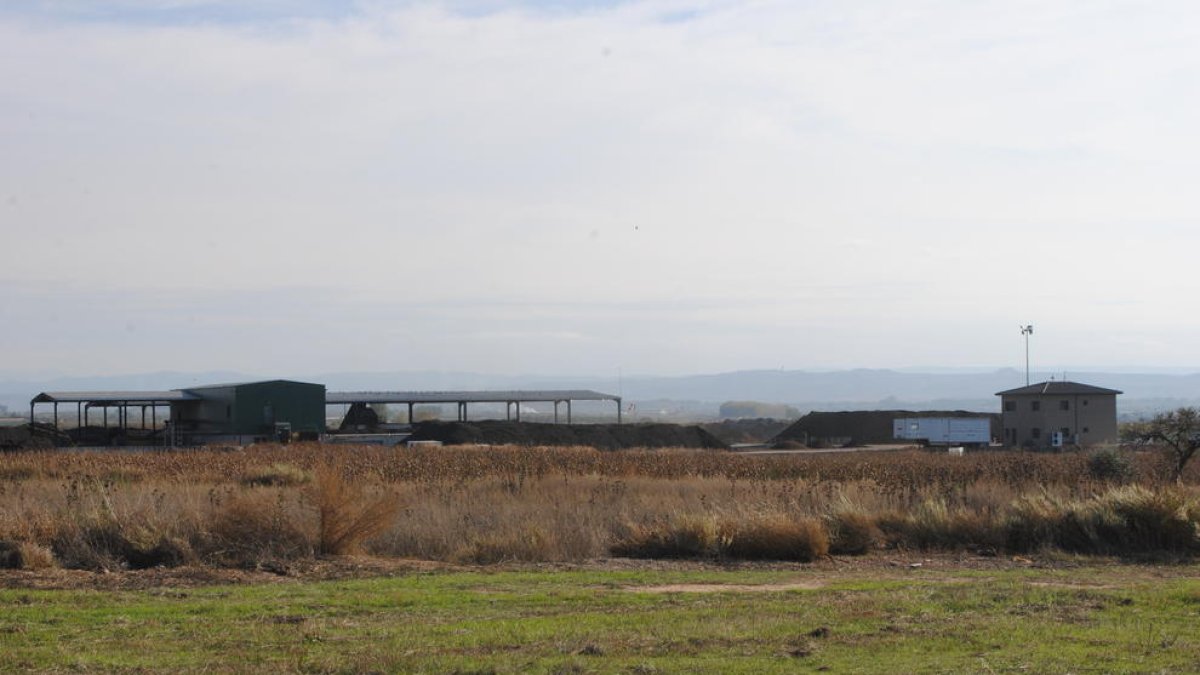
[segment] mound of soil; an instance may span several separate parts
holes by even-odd
[[[366,404],[360,403],[353,403],[342,420],[338,430],[342,432],[365,431],[373,431],[377,429],[381,421],[377,412]]]
[[[544,446],[564,446],[581,445],[603,449],[684,447],[689,448],[726,449],[726,444],[700,427],[668,424],[602,424],[572,425],[484,420],[475,422],[450,422],[430,421],[414,423],[411,441],[427,440],[440,441],[447,445],[474,444]]]
[[[933,417],[977,417],[986,416],[991,418],[991,436],[1000,437],[1000,415],[961,411],[911,411],[893,410],[881,411],[811,412],[775,436],[774,442],[792,441],[814,445],[876,444],[893,442],[893,421],[898,418]]]
[[[726,444],[740,443],[754,443],[765,442],[775,437],[792,423],[788,420],[765,418],[754,418],[752,419],[727,419],[719,422],[702,424],[701,427],[712,434]]]
[[[70,446],[72,441],[66,434],[56,429],[51,425],[40,423],[35,423],[11,427],[0,428],[0,451],[9,450],[31,450]]]

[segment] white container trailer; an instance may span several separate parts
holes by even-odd
[[[893,423],[894,439],[916,441],[924,445],[985,446],[990,443],[991,419],[984,417],[930,417],[926,418],[896,418]]]

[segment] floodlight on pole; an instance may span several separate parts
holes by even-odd
[[[1033,325],[1025,325],[1021,327],[1021,332],[1025,339],[1025,356],[1026,386],[1030,385],[1029,337],[1033,332]]]

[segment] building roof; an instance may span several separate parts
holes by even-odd
[[[363,392],[326,392],[326,404],[377,403],[491,403],[605,400],[620,401],[622,397],[589,390],[503,390],[499,391],[385,391]],[[286,383],[325,386],[288,380],[261,381],[198,386],[175,390],[155,391],[94,391],[42,392],[32,399],[31,403],[84,403],[96,405],[167,403],[205,399],[203,393],[207,390],[268,383]]]
[[[213,384],[193,386],[182,388],[186,391],[195,390],[237,388],[246,386],[281,383],[292,384],[297,384],[311,386],[325,386],[320,384],[281,379],[273,379],[269,380],[260,380]]]
[[[1050,395],[1080,395],[1084,394],[1099,395],[1115,395],[1124,393],[1121,391],[1068,381],[1057,381],[1051,380],[1005,391],[997,392],[997,396]]]
[[[82,391],[60,392],[42,392],[32,399],[32,403],[67,403],[71,402],[99,404],[108,404],[125,403],[129,404],[152,403],[166,403],[180,401],[197,400],[202,397],[180,390],[169,390],[165,391]]]
[[[457,403],[462,402],[483,403],[534,402],[598,400],[619,401],[621,397],[589,390],[509,390],[505,391],[442,391],[328,392],[326,396],[326,404],[379,403]]]

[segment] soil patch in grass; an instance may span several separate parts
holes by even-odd
[[[664,594],[671,593],[723,593],[727,592],[746,593],[754,593],[777,592],[799,590],[814,590],[822,588],[827,585],[821,581],[798,581],[792,582],[761,584],[671,584],[655,586],[626,587],[626,590],[644,593]]]

